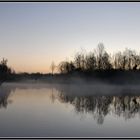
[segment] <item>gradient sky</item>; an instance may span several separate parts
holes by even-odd
[[[9,65],[18,72],[24,72],[22,71],[31,72],[41,72],[46,73],[50,71],[50,65],[53,60],[57,64],[63,60],[70,60],[74,58],[75,53],[81,50],[81,48],[85,49],[87,52],[91,51],[96,48],[99,42],[103,42],[105,46],[107,51],[112,53],[116,52],[125,48],[132,48],[139,52],[140,42],[140,3],[125,2],[125,3],[120,2],[114,3],[109,2],[104,3],[86,2],[79,3],[59,2],[29,3],[25,3],[20,2],[12,3],[6,3],[0,2],[0,60],[3,56],[8,59],[8,65]]]

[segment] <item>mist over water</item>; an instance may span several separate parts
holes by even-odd
[[[140,136],[139,130],[140,108],[140,88],[136,85],[132,86],[128,85],[124,86],[118,85],[101,84],[97,83],[95,85],[91,84],[48,84],[36,82],[34,83],[4,83],[0,88],[0,122],[1,126],[0,132],[0,136],[13,136],[30,137],[34,136],[41,137],[104,137],[126,137],[131,136],[133,137]]]
[[[63,83],[59,84],[58,82],[50,83],[39,80],[33,80],[21,81],[17,83],[17,82],[8,83],[4,83],[0,88],[4,88],[9,89],[9,88],[13,89],[20,88],[27,89],[31,88],[35,89],[48,88],[54,88],[57,90],[61,91],[65,91],[65,94],[70,95],[100,95],[98,96],[103,95],[140,95],[140,88],[139,84],[121,84],[117,84],[106,82],[99,80],[95,80],[91,82],[87,82],[87,81],[81,78],[77,78],[73,80],[68,80],[71,82],[67,83]]]

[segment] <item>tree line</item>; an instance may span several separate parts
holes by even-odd
[[[0,85],[5,81],[8,79],[9,79],[10,75],[13,73],[15,72],[13,71],[12,70],[7,64],[8,61],[6,61],[8,60],[3,58],[1,62],[0,63]]]
[[[126,48],[123,52],[120,51],[116,53],[113,55],[110,54],[106,51],[103,43],[99,43],[97,47],[94,51],[87,54],[84,52],[79,53],[79,52],[76,54],[73,61],[63,61],[58,65],[58,69],[60,73],[71,73],[76,71],[81,72],[92,72],[96,70],[99,71],[104,70],[108,71],[109,70],[139,70],[140,68],[140,55],[135,52],[137,51]],[[53,65],[53,69],[52,72],[54,69],[54,63]]]
[[[117,70],[118,71],[131,71],[137,70],[137,73],[140,69],[140,54],[139,54],[134,50],[129,49],[127,48],[123,51],[122,52],[120,51],[116,53],[113,55],[109,54],[106,50],[103,43],[99,43],[97,46],[97,48],[93,51],[89,53],[81,52],[76,53],[74,58],[73,61],[64,61],[60,62],[58,66],[57,65],[58,70],[60,73],[60,75],[64,74],[77,73],[83,72],[84,73],[97,73],[94,71],[98,71],[101,76],[102,78],[103,76],[100,71],[105,71],[105,72]],[[50,76],[54,74],[54,71],[56,67],[56,66],[53,61],[52,63],[51,66],[51,73],[53,74],[47,73],[49,74],[44,74],[38,73],[40,72],[30,74],[25,72],[26,73],[20,73],[18,74],[13,71],[7,64],[7,59],[5,59],[3,58],[1,62],[0,60],[0,84],[7,80],[11,80],[26,79],[39,79],[45,77],[45,78]],[[109,77],[111,77],[110,74],[111,73],[108,73]],[[107,75],[106,73],[103,75]],[[58,74],[56,75],[55,73],[56,77]]]

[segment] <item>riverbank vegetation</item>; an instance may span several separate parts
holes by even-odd
[[[70,61],[64,61],[60,62],[57,66],[52,61],[51,68],[51,73],[45,74],[39,73],[41,72],[34,73],[30,73],[30,74],[26,72],[20,73],[15,73],[15,71],[10,68],[7,64],[7,60],[3,59],[0,64],[0,83],[4,82],[5,81],[21,81],[32,80],[36,81],[38,80],[46,82],[54,83],[64,83],[79,82],[83,82],[82,80],[84,80],[84,82],[98,81],[113,83],[131,83],[129,84],[136,83],[140,83],[140,54],[139,54],[134,50],[129,49],[127,48],[123,51],[118,52],[114,54],[109,54],[106,50],[103,44],[104,43],[99,43],[96,49],[95,48],[92,52],[86,53],[84,51],[76,53],[74,59]],[[53,73],[56,68],[59,73]]]

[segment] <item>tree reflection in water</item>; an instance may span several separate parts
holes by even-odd
[[[140,115],[140,96],[102,96],[93,95],[87,96],[74,96],[66,95],[65,93],[61,92],[56,97],[60,102],[64,103],[68,103],[72,104],[75,108],[76,112],[79,113],[85,114],[88,113],[92,114],[94,119],[98,121],[96,122],[99,124],[103,124],[105,116],[107,116],[109,113],[118,117],[122,117],[126,120],[131,119],[129,118],[134,118],[137,114]]]
[[[92,90],[86,90],[86,92],[81,89],[81,93],[80,91],[79,93],[80,89],[78,91],[77,88],[73,89],[69,86],[69,88],[60,86],[59,88],[54,86],[50,86],[46,87],[53,90],[50,91],[52,92],[52,96],[50,96],[52,100],[52,102],[55,102],[56,99],[60,101],[62,103],[68,103],[73,105],[77,113],[84,114],[90,113],[97,122],[99,124],[103,124],[105,117],[110,114],[118,117],[122,117],[126,120],[136,117],[136,115],[140,115],[140,98],[139,93],[135,93],[135,95],[129,94],[121,95],[120,92],[117,96],[116,94],[108,95],[97,94],[91,93],[94,91]],[[9,103],[11,102],[8,98],[11,92],[12,93],[16,88],[16,86],[1,86],[0,89],[0,108],[6,108]],[[41,88],[40,84],[39,86],[34,85],[33,89],[37,89],[44,88],[44,84]],[[21,89],[27,89],[32,87],[30,86],[23,86],[21,87],[17,87]]]
[[[12,90],[15,90],[13,89],[1,86],[0,87],[0,108],[7,108],[7,106],[10,102],[11,103],[13,102],[10,100],[8,100],[8,98]]]

